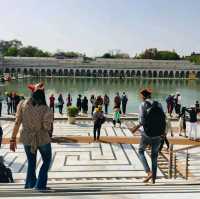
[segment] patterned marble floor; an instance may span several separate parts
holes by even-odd
[[[81,143],[67,143],[65,144],[52,144],[53,154],[52,162],[49,174],[49,178],[52,180],[67,179],[87,179],[98,178],[102,179],[107,178],[141,178],[145,176],[142,165],[137,154],[137,145],[125,144],[96,143],[87,144]],[[25,154],[22,145],[18,145],[17,151],[14,153],[9,151],[9,145],[3,145],[0,151],[0,155],[3,155],[7,165],[11,168],[14,174],[14,179],[21,180],[25,179],[27,164]],[[80,121],[75,125],[71,125],[64,121],[60,121],[54,123],[54,135],[57,136],[71,135],[88,136],[92,136],[93,125],[91,121]],[[101,135],[104,136],[133,136],[124,124],[122,128],[113,128],[113,126],[109,121],[103,125]],[[4,138],[9,138],[11,134],[13,126],[13,122],[3,122],[2,126],[4,130]],[[37,172],[41,165],[41,159],[39,153],[38,154]],[[162,173],[159,171],[159,176],[162,177]]]
[[[53,152],[53,157],[49,175],[49,181],[76,180],[99,180],[120,179],[129,180],[141,178],[145,176],[142,165],[138,157],[138,145],[126,144],[96,143],[87,144],[83,143],[74,143],[56,144],[52,144]],[[23,146],[19,144],[16,152],[14,153],[9,151],[9,146],[5,144],[0,150],[0,155],[3,155],[6,163],[12,170],[14,174],[14,178],[18,181],[22,181],[25,179],[27,164]],[[54,126],[54,136],[92,136],[93,125],[92,121],[77,121],[77,125],[70,125],[64,119],[63,121],[55,121]],[[104,136],[132,136],[131,132],[127,128],[126,124],[122,124],[122,128],[114,128],[111,122],[107,122],[103,125],[101,135]],[[4,132],[4,138],[10,138],[14,123],[10,121],[1,121]],[[39,154],[38,153],[37,172],[38,172],[42,162]],[[158,169],[158,174],[159,178],[163,178],[162,172]],[[177,123],[173,123],[173,128],[176,128]],[[196,149],[194,158],[197,159],[196,153],[198,150]]]

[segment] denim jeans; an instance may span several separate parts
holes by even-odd
[[[146,173],[150,172],[150,169],[144,153],[147,146],[148,145],[152,146],[151,147],[151,153],[152,171],[152,177],[155,181],[156,177],[157,171],[157,161],[159,149],[161,142],[161,138],[159,137],[149,137],[145,135],[142,135],[141,137],[139,149],[139,157],[143,165],[144,169]]]
[[[27,174],[26,179],[25,188],[29,188],[44,189],[46,188],[48,177],[48,171],[50,166],[52,155],[51,146],[50,142],[49,144],[42,145],[38,147],[39,152],[40,152],[43,163],[41,167],[39,172],[38,179],[36,177],[36,169],[37,155],[37,151],[34,153],[35,154],[31,153],[31,146],[29,145],[24,145],[24,147],[26,154],[28,162]]]

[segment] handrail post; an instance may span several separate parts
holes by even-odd
[[[186,158],[186,180],[188,180],[188,174],[189,160],[189,154],[187,149]]]
[[[177,163],[177,159],[176,154],[175,152],[173,159],[174,157],[174,179],[178,178],[177,177],[177,165],[176,167]]]
[[[169,165],[168,174],[168,178],[172,179],[170,178],[172,178],[172,174],[173,160],[173,144],[170,145],[169,158]]]

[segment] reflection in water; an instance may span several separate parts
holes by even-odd
[[[140,102],[139,94],[138,94],[141,89],[145,87],[150,87],[153,91],[153,95],[156,99],[161,100],[165,106],[165,100],[167,95],[173,93],[180,92],[182,96],[182,100],[184,104],[189,105],[194,104],[195,100],[200,100],[199,84],[199,80],[184,80],[178,79],[174,80],[149,79],[124,79],[126,80],[118,79],[111,79],[79,78],[73,79],[75,78],[32,78],[30,79],[23,79],[7,82],[0,87],[1,91],[15,91],[20,93],[24,93],[25,96],[29,96],[30,94],[27,88],[27,84],[36,82],[40,81],[44,81],[45,85],[45,89],[47,94],[47,98],[50,94],[55,94],[56,98],[60,92],[62,93],[65,100],[68,93],[71,93],[73,99],[73,103],[76,104],[76,99],[78,94],[82,94],[82,96],[86,96],[89,98],[91,94],[100,95],[108,94],[111,100],[110,111],[113,104],[113,99],[116,93],[116,92],[120,92],[121,95],[124,90],[128,95],[129,100],[128,103],[128,112],[134,112],[138,110],[138,106]]]

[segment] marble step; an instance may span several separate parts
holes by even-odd
[[[174,184],[170,181],[164,184],[160,183],[154,185],[148,184],[148,185],[132,183],[58,183],[54,183],[50,184],[52,191],[45,193],[38,192],[30,189],[25,191],[22,184],[14,184],[10,185],[10,184],[0,186],[0,197],[25,197],[32,196],[30,197],[41,196],[70,196],[89,195],[120,194],[144,194],[142,193],[149,194],[157,194],[166,193],[164,194],[174,193],[178,194],[179,193],[183,194],[186,193],[193,193],[200,194],[200,184]]]

